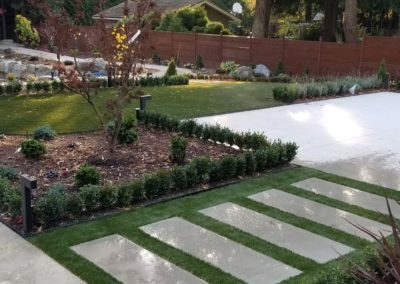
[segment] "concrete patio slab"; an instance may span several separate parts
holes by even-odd
[[[384,224],[341,210],[322,204],[288,193],[276,189],[273,189],[249,196],[250,199],[278,209],[313,221],[345,232],[367,240],[374,241],[371,237],[354,226],[353,224],[362,226],[367,229],[376,234],[380,232],[385,236],[390,235],[392,231],[390,227]]]
[[[373,211],[388,215],[388,209],[385,197],[380,196],[356,189],[338,184],[316,178],[309,178],[311,179],[304,180],[297,183],[293,184],[293,186],[321,195],[338,200],[354,205]],[[388,199],[393,214],[396,218],[400,218],[400,204],[399,206],[395,200]]]
[[[177,217],[176,217],[141,227],[142,230],[153,237],[194,256],[217,267],[226,272],[248,283],[278,283],[288,278],[302,273],[298,270],[239,244],[208,230]]]
[[[218,123],[238,131],[254,131],[263,132],[272,139],[280,138],[285,141],[295,141],[300,147],[296,163],[339,175],[400,190],[400,125],[397,123],[400,119],[399,107],[400,103],[400,95],[396,93],[379,93],[284,106],[273,108],[199,118],[197,121],[211,124]]]
[[[28,283],[33,284],[54,283],[61,284],[79,284],[84,282],[74,275],[43,252],[22,238],[0,222],[0,283],[5,284],[11,283],[14,284],[24,284]]]
[[[157,283],[164,284],[181,283],[194,284],[207,283],[202,280],[182,269],[134,243],[119,235],[113,235],[98,239],[75,246],[71,247],[76,253],[89,260],[123,283],[129,283],[133,284],[140,283]]]
[[[298,254],[311,259],[319,263],[324,263],[339,257],[354,250],[342,244],[307,231],[246,208],[232,203],[225,203],[220,205],[199,211],[200,213],[232,226],[281,247],[285,248]]]

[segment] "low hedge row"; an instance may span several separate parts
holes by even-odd
[[[196,120],[192,119],[184,120],[181,121],[168,115],[144,111],[139,113],[138,121],[143,123],[147,126],[151,125],[162,129],[174,132],[179,132],[186,136],[194,136],[201,139],[227,144],[231,146],[235,145],[242,150],[255,150],[262,149],[269,146],[271,144],[265,135],[261,133],[247,132],[237,133],[228,128],[217,125],[199,124]]]
[[[142,77],[134,79],[129,79],[129,85],[132,86],[149,87],[166,86],[181,85],[185,85],[189,84],[189,77],[182,75],[176,75],[172,76],[152,77]],[[104,87],[104,88],[108,87],[108,79],[99,79],[95,78],[90,81],[96,85],[93,87]],[[113,86],[118,85],[118,82],[113,82],[112,84]]]
[[[226,156],[219,160],[213,160],[208,157],[200,157],[193,160],[188,164],[183,166],[178,166],[170,170],[162,170],[139,179],[116,186],[106,185],[107,186],[87,185],[80,188],[78,192],[68,193],[63,185],[59,184],[54,185],[36,199],[34,209],[34,217],[36,222],[45,225],[67,218],[74,218],[82,214],[95,212],[102,209],[109,209],[117,207],[126,207],[138,204],[145,201],[150,201],[171,194],[182,192],[193,188],[201,184],[225,182],[235,178],[254,175],[256,173],[262,173],[276,167],[284,166],[293,160],[297,151],[297,146],[292,143],[283,143],[276,140],[263,150],[251,151],[235,156]]]
[[[356,85],[356,91],[380,88],[382,85],[382,81],[376,76],[369,77],[347,77],[334,80],[307,83],[303,84],[294,84],[278,86],[273,89],[273,95],[275,100],[287,103],[291,103],[299,99],[310,99],[335,95],[342,95],[348,93],[351,88]]]

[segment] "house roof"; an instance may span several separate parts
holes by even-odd
[[[212,3],[207,0],[155,0],[155,5],[156,3],[155,9],[162,13],[179,9],[179,8],[190,5],[193,6],[202,5],[206,5],[210,7],[234,21],[239,21],[238,18],[219,7]],[[108,20],[119,20],[123,17],[124,13],[124,2],[103,11],[103,17]],[[134,0],[130,0],[128,3],[129,13],[134,15],[136,8],[136,4]],[[100,19],[100,12],[92,17],[95,19]]]

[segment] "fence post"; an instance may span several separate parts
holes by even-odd
[[[361,47],[360,61],[359,64],[359,75],[362,75],[363,71],[364,56],[365,50],[365,46],[367,38],[367,37],[364,33]]]
[[[197,58],[197,34],[195,31],[194,36],[194,62],[196,62]]]
[[[174,56],[174,31],[171,31],[171,58],[175,57]]]
[[[251,65],[253,62],[252,57],[253,59],[253,43],[252,34],[250,34],[250,45],[249,54],[250,60],[249,64]]]
[[[317,71],[318,73],[316,74],[320,75],[321,71],[321,59],[322,47],[322,43],[323,41],[322,36],[320,36],[319,41],[318,59],[317,66]]]
[[[223,62],[223,36],[221,32],[220,37],[220,62]]]
[[[23,225],[23,229],[26,234],[32,231],[33,223],[33,215],[31,202],[32,198],[32,194],[31,190],[37,188],[37,179],[26,174],[20,176],[21,183],[22,201],[22,209]]]

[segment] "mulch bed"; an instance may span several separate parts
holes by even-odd
[[[45,142],[47,153],[45,157],[39,160],[31,160],[26,158],[18,150],[20,144],[27,137],[23,136],[9,136],[4,140],[0,140],[0,164],[17,168],[20,173],[28,174],[38,179],[38,190],[36,194],[46,189],[49,185],[60,182],[72,189],[74,185],[74,176],[79,167],[85,163],[94,164],[101,174],[103,184],[108,183],[115,184],[140,177],[161,169],[171,169],[174,165],[170,158],[170,140],[175,134],[139,125],[138,129],[139,139],[134,145],[119,145],[114,153],[110,153],[102,132],[61,135],[51,141]],[[188,138],[187,158],[190,160],[200,156],[209,156],[214,159],[218,159],[225,155],[237,153],[238,150],[222,145],[216,144],[196,138]]]

